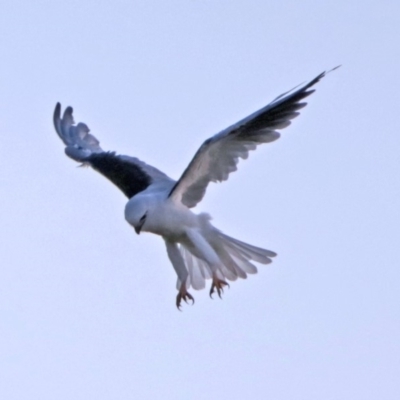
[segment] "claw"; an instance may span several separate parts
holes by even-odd
[[[212,296],[214,293],[216,288],[216,290],[218,295],[222,300],[222,296],[221,296],[224,292],[224,286],[230,287],[228,283],[227,282],[216,277],[213,277],[213,280],[212,285],[210,291],[210,298],[214,298]]]
[[[184,300],[188,305],[188,300],[191,300],[192,302],[192,306],[195,302],[195,301],[192,295],[187,291],[185,283],[184,285],[183,283],[180,289],[176,298],[176,305],[179,311],[181,311],[181,301]]]

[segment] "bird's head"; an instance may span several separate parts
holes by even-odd
[[[137,234],[141,234],[140,233],[142,229],[145,224],[148,212],[149,206],[147,201],[145,197],[140,195],[130,199],[125,208],[125,218],[129,224],[133,226]]]

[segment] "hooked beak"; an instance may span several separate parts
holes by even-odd
[[[139,225],[135,226],[134,229],[136,233],[137,234],[139,235],[144,224],[145,220],[141,221],[140,221]]]

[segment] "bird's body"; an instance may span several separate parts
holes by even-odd
[[[257,145],[274,141],[280,136],[277,131],[289,125],[291,120],[298,115],[298,110],[306,105],[302,100],[313,92],[310,88],[318,82],[326,73],[322,73],[303,87],[281,95],[267,106],[214,136],[204,142],[179,180],[175,181],[160,171],[136,158],[103,151],[95,137],[90,134],[87,126],[82,123],[75,125],[72,116],[72,108],[68,107],[60,119],[61,105],[57,104],[54,114],[54,124],[57,132],[66,145],[66,154],[75,160],[91,166],[118,186],[129,199],[125,209],[125,218],[137,233],[147,232],[159,235],[164,239],[168,255],[178,277],[176,305],[180,308],[181,301],[193,300],[188,288],[203,289],[208,278],[212,280],[210,295],[216,290],[220,297],[227,280],[233,281],[258,271],[253,262],[268,264],[276,254],[271,251],[247,244],[224,234],[211,224],[211,217],[206,213],[196,214],[190,210],[203,198],[209,182],[225,181],[231,172],[235,171],[239,158],[247,158],[249,151],[255,149]]]
[[[196,216],[191,210],[184,206],[175,203],[168,198],[168,188],[154,191],[153,188],[149,188],[137,195],[128,202],[125,208],[125,218],[134,227],[140,223],[140,219],[147,211],[145,222],[139,231],[148,232],[168,237],[181,237],[184,233],[185,228],[196,225]]]

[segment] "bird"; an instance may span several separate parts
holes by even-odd
[[[182,301],[194,304],[194,298],[188,289],[200,290],[205,288],[207,280],[211,280],[210,297],[215,293],[221,298],[225,288],[229,286],[228,281],[234,281],[238,278],[246,279],[247,275],[257,273],[257,267],[253,263],[269,264],[277,254],[270,250],[251,245],[227,235],[212,225],[210,215],[206,213],[195,214],[192,210],[203,198],[210,183],[226,181],[231,173],[237,170],[239,160],[248,158],[249,152],[256,149],[258,145],[275,141],[280,137],[280,131],[291,124],[291,120],[299,115],[299,110],[308,104],[303,100],[315,91],[314,87],[329,71],[324,71],[310,81],[282,94],[262,108],[204,141],[178,180],[174,180],[156,168],[134,157],[104,151],[85,123],[75,124],[73,117],[73,107],[67,107],[61,118],[61,104],[57,102],[53,116],[54,128],[65,145],[65,154],[85,166],[89,166],[106,177],[122,191],[128,199],[125,209],[125,218],[138,235],[143,232],[151,233],[161,236],[165,243],[167,254],[177,276],[175,305],[181,311]]]

